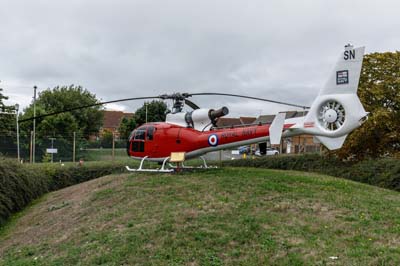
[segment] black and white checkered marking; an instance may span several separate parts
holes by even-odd
[[[337,71],[336,74],[336,81],[337,85],[348,84],[349,82],[349,75],[348,70],[340,70],[342,71]]]

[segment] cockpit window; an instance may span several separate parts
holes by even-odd
[[[149,140],[153,140],[154,132],[155,128],[153,126],[149,126],[151,127],[148,127],[147,134],[147,139]]]
[[[135,133],[135,131],[132,131],[129,136],[128,140],[130,141],[134,139],[133,138]]]
[[[135,131],[134,136],[134,140],[144,140],[145,138],[145,131],[146,133],[145,129],[139,129]]]

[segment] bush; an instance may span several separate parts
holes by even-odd
[[[307,154],[303,155],[270,156],[254,159],[243,159],[223,162],[225,166],[239,166],[244,167],[248,166],[260,168],[264,168],[288,170],[310,171],[353,180],[394,190],[400,191],[400,160],[393,158],[386,158],[356,162],[343,161],[333,156],[322,156],[318,154]]]
[[[123,165],[120,163],[86,163],[82,166],[71,164],[64,166],[57,164],[49,164],[21,165],[14,161],[0,157],[0,225],[4,224],[10,215],[20,210],[33,200],[48,192],[60,189],[65,187],[109,174],[123,171]]]

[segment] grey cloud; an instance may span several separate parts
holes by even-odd
[[[0,70],[3,89],[14,94],[12,101],[29,102],[32,92],[29,86],[37,85],[42,89],[59,85],[80,84],[104,100],[182,91],[194,92],[213,91],[237,93],[309,105],[325,80],[344,44],[351,42],[357,45],[367,45],[367,52],[393,50],[398,49],[400,41],[398,31],[400,24],[397,13],[400,5],[397,1],[343,1],[182,1],[104,1],[94,0],[78,1],[18,1],[2,1],[0,33],[2,37],[0,44]],[[264,107],[265,103],[253,103],[237,99],[200,97],[195,99],[204,107],[231,105],[232,114],[251,113],[256,109],[278,111],[288,107]],[[120,103],[130,111],[139,107],[142,103]]]

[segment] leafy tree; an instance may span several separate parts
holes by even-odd
[[[87,138],[93,133],[98,132],[103,123],[103,114],[101,105],[68,112],[57,115],[36,119],[37,131],[37,135],[47,136],[49,135],[61,137],[71,136],[74,131],[82,135]],[[40,92],[36,102],[36,115],[57,112],[82,106],[95,104],[99,102],[93,94],[79,86],[70,85],[72,86],[57,87]],[[33,117],[33,103],[25,109],[22,119]],[[33,121],[23,123],[22,128],[26,131],[31,130]]]
[[[369,54],[364,57],[363,65],[361,74],[358,94],[367,112],[370,112],[369,119],[358,129],[350,134],[343,147],[335,153],[340,157],[345,158],[362,159],[365,157],[377,157],[385,155],[400,155],[400,51],[396,52],[376,53]]]
[[[151,102],[145,102],[143,106],[135,111],[135,118],[137,125],[145,124],[146,120],[146,105],[147,107],[147,122],[154,122],[165,121],[167,108],[166,104],[162,101],[154,100]]]
[[[101,146],[104,148],[111,148],[112,146],[113,137],[113,133],[108,131],[105,131],[103,134],[103,135],[101,139]]]
[[[15,131],[15,116],[11,114],[16,110],[14,106],[8,106],[4,104],[3,100],[7,100],[8,98],[9,97],[3,95],[2,93],[3,89],[1,87],[0,90],[0,133],[3,134],[9,133],[11,131]],[[10,114],[6,114],[6,113],[10,113]]]
[[[118,130],[120,134],[120,138],[125,140],[128,139],[129,135],[130,135],[131,131],[135,129],[137,124],[134,117],[130,118],[123,117],[123,119],[122,119]]]

